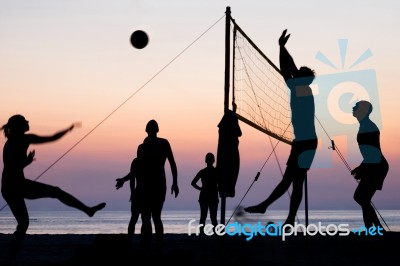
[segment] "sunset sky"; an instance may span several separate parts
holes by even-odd
[[[400,168],[399,135],[400,92],[398,81],[400,65],[399,1],[371,1],[291,1],[155,0],[90,0],[72,1],[62,0],[14,1],[0,0],[0,126],[6,123],[9,117],[15,114],[23,114],[30,123],[31,133],[49,135],[67,127],[73,122],[81,121],[82,125],[57,142],[31,146],[36,152],[36,161],[25,169],[26,178],[34,179],[72,147],[79,142],[70,152],[37,180],[60,187],[91,206],[105,200],[108,210],[129,210],[129,187],[127,183],[121,190],[115,190],[115,179],[126,175],[138,146],[146,136],[145,125],[151,119],[157,120],[160,128],[159,136],[170,140],[178,168],[179,197],[175,198],[170,194],[171,174],[168,162],[166,166],[168,189],[165,209],[198,209],[198,191],[189,185],[196,173],[205,166],[204,158],[207,152],[217,153],[218,131],[217,126],[223,114],[224,71],[225,8],[230,5],[235,20],[259,48],[277,65],[279,55],[278,38],[285,28],[291,35],[287,47],[298,66],[307,65],[316,70],[319,95],[327,95],[322,84],[325,77],[345,77],[338,86],[347,90],[351,83],[344,73],[371,77],[376,83],[371,92],[374,109],[372,116],[381,129],[381,147],[390,165],[390,169],[382,190],[377,192],[372,201],[378,209],[398,209],[400,201]],[[239,143],[241,165],[235,198],[227,198],[227,209],[234,209],[248,189],[253,185],[241,205],[252,205],[258,203],[268,195],[281,178],[276,158],[272,156],[263,167],[271,151],[270,138],[241,122],[242,135]],[[314,166],[308,173],[309,209],[359,209],[352,197],[357,184],[343,163],[323,140],[324,134],[317,123],[320,144]],[[357,120],[351,116],[351,103],[340,105],[347,110],[346,126],[323,119],[324,126],[343,153],[353,169],[361,160],[356,144]],[[30,210],[69,210],[56,200],[42,199],[28,202]],[[130,34],[137,29],[146,30],[150,39],[148,46],[141,50],[133,48],[129,42]],[[277,149],[279,164],[284,168],[289,152],[288,144],[280,143]],[[289,197],[285,195],[272,205],[272,209],[288,209]],[[334,100],[316,96],[317,106],[330,106]],[[318,55],[323,54],[336,68],[322,62]],[[340,49],[340,40],[347,40],[347,49]],[[368,50],[365,60],[351,67]],[[253,179],[262,168],[260,179],[252,185]],[[339,117],[341,111],[333,110],[331,115]],[[6,142],[5,136],[0,136],[1,147]],[[6,205],[4,199],[0,196],[0,206]]]

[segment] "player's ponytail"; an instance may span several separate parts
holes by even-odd
[[[10,134],[9,128],[8,124],[6,124],[2,126],[0,130],[3,130],[4,136],[7,138],[9,138]]]

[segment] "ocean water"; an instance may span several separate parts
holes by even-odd
[[[30,224],[27,234],[122,234],[127,233],[127,228],[130,217],[130,211],[100,211],[93,217],[88,217],[80,211],[30,211]],[[324,226],[331,224],[348,224],[348,229],[354,229],[363,225],[361,210],[310,210],[308,215],[309,219],[309,224],[318,224],[319,222]],[[192,226],[198,225],[199,217],[199,211],[195,210],[180,210],[176,211],[164,210],[162,216],[165,233],[179,233],[188,234],[188,223],[193,219]],[[231,212],[227,212],[225,216],[225,223],[232,223],[237,222],[254,224],[259,221],[263,224],[270,222],[279,223],[284,222],[287,215],[287,211],[281,210],[270,210],[267,215],[246,214],[239,216],[237,210],[233,216]],[[384,222],[389,226],[390,231],[400,231],[400,210],[378,210],[384,220],[383,224],[386,230],[388,229]],[[9,234],[14,232],[16,225],[15,219],[10,211],[0,211],[0,233]],[[305,225],[304,211],[300,210],[296,221]],[[141,221],[139,220],[136,226],[136,233],[140,232]],[[220,220],[220,213],[217,219]],[[207,223],[211,222],[207,219]]]

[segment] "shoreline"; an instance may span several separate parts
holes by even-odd
[[[343,237],[318,235],[314,236],[288,236],[285,241],[278,237],[266,237],[256,236],[248,242],[244,236],[199,236],[183,234],[165,234],[163,249],[157,249],[154,245],[149,248],[144,248],[140,246],[138,234],[132,240],[125,234],[89,234],[85,235],[63,234],[58,235],[42,234],[38,235],[32,234],[25,237],[23,245],[16,261],[11,262],[7,260],[7,252],[13,234],[0,234],[0,265],[28,265],[33,266],[52,265],[56,266],[83,265],[132,265],[140,263],[170,263],[184,265],[306,265],[397,265],[400,261],[400,253],[397,248],[400,240],[400,232],[388,232],[383,236],[363,236],[351,235]]]

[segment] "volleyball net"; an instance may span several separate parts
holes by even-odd
[[[235,21],[231,20],[231,26],[233,30],[233,54],[232,87],[232,102],[236,109],[238,119],[252,127],[268,135],[285,143],[290,144],[294,137],[291,122],[291,116],[289,100],[289,91],[279,69],[275,65],[254,43],[236,23]]]

